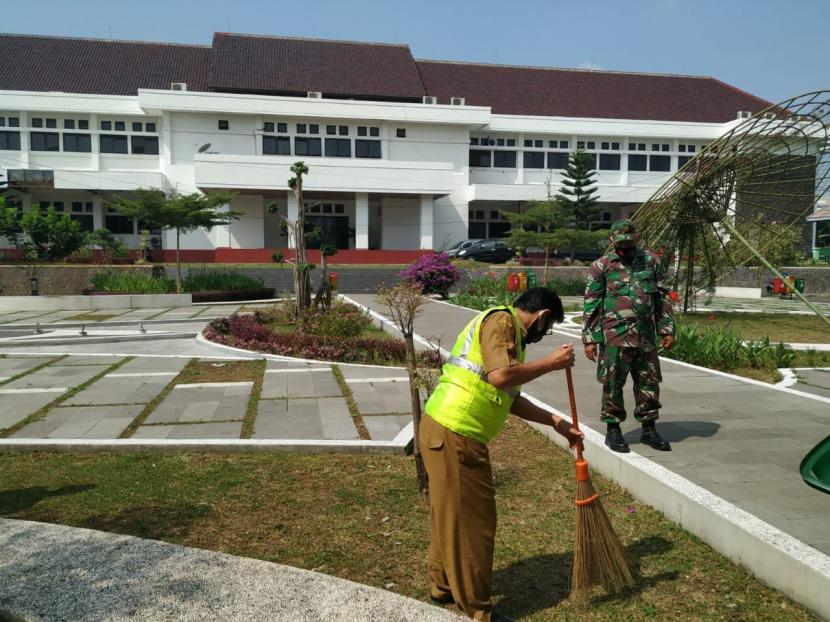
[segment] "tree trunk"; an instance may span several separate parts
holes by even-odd
[[[176,230],[176,289],[177,293],[181,294],[181,272],[180,249],[180,230],[178,227]]]
[[[417,381],[417,362],[413,337],[412,333],[404,334],[406,349],[407,368],[409,379],[412,411],[413,417],[413,433],[414,437],[413,452],[415,461],[418,490],[423,497],[427,497],[429,493],[429,487],[428,476],[424,464],[419,441],[419,430],[422,413],[420,394]]]

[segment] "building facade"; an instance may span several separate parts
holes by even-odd
[[[771,104],[712,78],[492,65],[414,60],[408,46],[215,33],[211,46],[198,46],[0,34],[0,174],[7,177],[21,209],[52,204],[90,230],[104,226],[135,248],[139,224],[107,207],[112,198],[145,186],[188,193],[227,189],[236,193],[230,208],[244,215],[227,225],[184,235],[181,242],[187,260],[267,261],[273,251],[290,245],[279,215],[295,219],[300,207],[287,186],[291,164],[302,159],[311,169],[304,183],[307,222],[341,250],[343,259],[366,260],[374,249],[403,257],[468,238],[502,237],[510,228],[501,211],[519,211],[525,203],[558,191],[569,152],[582,148],[595,158],[603,221],[628,216],[691,156],[747,116]],[[155,244],[164,249],[176,248],[172,233],[154,232]]]

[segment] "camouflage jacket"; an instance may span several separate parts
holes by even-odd
[[[625,266],[616,251],[612,249],[591,264],[584,297],[583,332],[582,337],[583,343],[602,343],[613,346],[637,347],[649,352],[656,347],[656,335],[672,335],[676,332],[671,303],[663,283],[664,271],[658,256],[638,248],[633,264]]]

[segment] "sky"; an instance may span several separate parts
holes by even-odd
[[[0,32],[206,44],[210,44],[213,31],[409,44],[415,58],[475,62],[712,76],[773,102],[810,91],[830,88],[828,61],[830,45],[830,0],[569,0],[482,0],[472,1],[450,0],[309,0],[286,2],[282,0],[108,0],[40,0],[36,3],[13,0],[0,0]]]

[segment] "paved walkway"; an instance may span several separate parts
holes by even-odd
[[[261,622],[449,622],[462,619],[448,611],[388,591],[309,571],[272,563],[133,537],[56,525],[0,518],[0,619],[9,614],[30,622],[50,622],[56,620],[95,622],[102,620],[146,622],[160,620],[195,621],[211,620]]]
[[[632,419],[623,424],[623,431],[633,450],[825,553],[830,553],[830,497],[807,486],[800,477],[798,469],[801,459],[817,443],[830,434],[830,399],[797,391],[777,389],[765,384],[662,359],[662,397],[661,432],[673,445],[673,452],[658,452],[640,443],[638,425]],[[582,354],[577,332],[556,332],[528,349],[528,359],[536,358],[565,342],[578,345],[577,364],[574,369],[575,392],[582,423],[604,434],[604,425],[599,421],[600,389],[595,376],[595,368]],[[416,321],[416,333],[448,348],[475,312],[448,304],[430,302]],[[563,374],[552,374],[525,385],[526,392],[563,412],[570,412]],[[352,299],[382,314],[384,310],[368,295],[350,295]],[[632,405],[633,399],[629,388],[625,398]]]

